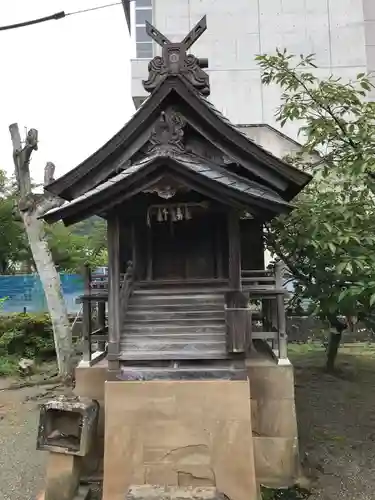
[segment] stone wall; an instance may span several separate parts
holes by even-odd
[[[304,317],[295,316],[287,318],[287,327],[288,341],[296,343],[306,343],[310,341],[323,341],[328,337],[329,331],[329,324],[315,317]],[[347,343],[354,342],[359,342],[374,341],[374,332],[359,322],[356,326],[355,331],[345,331],[343,341]]]

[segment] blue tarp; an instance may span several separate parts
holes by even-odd
[[[0,298],[6,298],[5,302],[2,304],[0,312],[3,313],[24,312],[25,307],[27,312],[46,312],[47,308],[43,289],[38,275],[10,275],[8,276],[0,276]],[[83,293],[83,281],[81,276],[77,274],[60,274],[64,296],[69,313],[73,313],[79,311],[80,305],[75,303],[77,297]]]

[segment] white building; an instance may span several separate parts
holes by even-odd
[[[130,25],[132,44],[132,95],[136,109],[147,95],[141,83],[148,75],[147,65],[153,56],[160,54],[161,49],[146,35],[145,24],[146,19],[172,41],[179,42],[203,16],[207,15],[207,30],[193,47],[192,51],[197,58],[208,58],[211,92],[210,99],[218,109],[257,143],[280,157],[299,149],[298,136],[298,123],[288,124],[281,130],[275,119],[275,111],[280,103],[280,88],[276,86],[265,86],[261,84],[260,70],[255,60],[257,54],[274,53],[276,48],[284,49],[293,54],[316,54],[317,76],[324,78],[332,74],[346,78],[355,78],[358,73],[375,71],[375,0],[131,0],[126,9]],[[266,263],[270,260],[270,254],[265,251]]]
[[[146,95],[142,85],[142,79],[146,78],[148,61],[161,50],[147,36],[144,25],[146,19],[173,41],[180,41],[203,15],[207,15],[208,29],[191,50],[197,57],[208,58],[212,101],[233,123],[240,125],[267,124],[277,128],[274,117],[275,110],[279,103],[280,90],[276,87],[266,87],[261,84],[260,71],[255,60],[257,54],[274,52],[276,48],[286,48],[290,53],[305,54],[315,53],[319,76],[324,77],[332,73],[339,76],[352,77],[361,72],[375,70],[375,0],[152,0],[132,0],[130,4],[130,25],[132,40],[132,93],[136,108]],[[297,127],[284,128],[285,133],[296,139]]]

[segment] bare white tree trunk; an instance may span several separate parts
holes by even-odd
[[[24,224],[33,257],[44,291],[52,325],[59,373],[63,379],[67,380],[71,377],[73,352],[72,343],[72,332],[65,303],[62,292],[60,276],[56,269],[46,238],[43,221],[39,219],[49,210],[62,205],[64,201],[45,192],[41,194],[32,194],[29,164],[32,151],[37,149],[37,131],[33,128],[28,133],[24,147],[22,147],[18,124],[13,124],[9,127],[12,139],[15,170],[19,193],[19,208]],[[54,168],[53,163],[46,163],[44,181],[45,185],[53,180]]]

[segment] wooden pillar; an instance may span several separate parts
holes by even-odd
[[[118,215],[112,214],[107,223],[108,251],[108,366],[110,370],[115,370],[119,368],[120,342],[121,323],[120,296],[120,228]]]
[[[153,236],[152,227],[148,225],[147,230],[147,280],[150,281],[153,279]]]
[[[137,279],[138,277],[138,248],[138,241],[137,234],[136,225],[134,222],[132,225],[131,241],[132,239],[132,257],[133,275],[133,279]]]
[[[90,300],[83,299],[82,308],[82,324],[83,346],[83,361],[90,363],[92,354],[91,345],[92,321],[92,310],[91,312],[92,305]],[[89,266],[85,266],[83,271],[84,287],[84,295],[89,295],[91,292],[91,271]]]
[[[106,325],[106,306],[105,302],[99,302],[97,308],[97,315],[98,313],[97,321],[98,327],[102,332],[103,335],[105,333]],[[105,342],[101,341],[99,342],[98,343],[98,350],[102,352],[106,351],[105,350]]]
[[[284,298],[284,294],[277,294],[277,312],[278,320],[279,354],[279,359],[287,359],[287,345],[286,324],[285,303]],[[283,265],[280,261],[275,264],[275,282],[277,290],[281,290],[283,285],[282,278]]]
[[[232,290],[241,290],[241,250],[240,233],[239,216],[237,212],[232,209],[228,215],[228,229],[229,251],[229,285]]]
[[[216,223],[215,232],[215,241],[216,263],[216,277],[220,279],[223,278],[224,274],[223,267],[223,254],[222,239],[223,241],[222,234],[222,228],[221,219]]]

